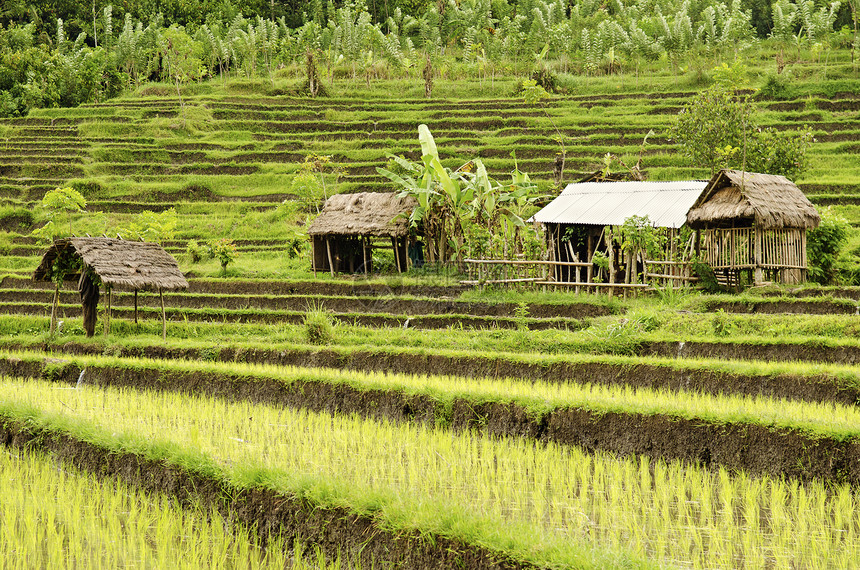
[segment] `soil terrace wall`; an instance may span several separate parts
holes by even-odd
[[[286,384],[273,379],[244,377],[202,372],[165,371],[156,369],[135,370],[116,367],[88,367],[85,373],[86,384],[207,394],[229,400],[247,399],[256,402],[337,413],[354,413],[371,418],[384,418],[392,421],[446,424],[455,430],[478,429],[494,435],[505,435],[580,446],[588,450],[603,450],[623,455],[636,454],[664,460],[678,460],[710,468],[720,466],[757,474],[860,485],[860,441],[841,441],[831,438],[811,436],[798,430],[747,423],[716,424],[703,419],[688,419],[666,415],[629,412],[609,412],[563,407],[532,416],[522,405],[512,402],[485,402],[454,398],[450,416],[442,415],[442,406],[430,396],[406,394],[397,390],[359,389],[350,385],[308,381]],[[77,378],[78,368],[69,366],[53,371],[57,379],[71,381]]]
[[[843,383],[828,375],[810,376],[784,374],[778,375],[747,375],[692,368],[678,368],[649,364],[630,366],[598,362],[579,363],[575,362],[529,363],[498,356],[453,356],[433,354],[390,353],[353,350],[348,353],[325,349],[303,349],[280,350],[223,348],[219,351],[188,349],[173,349],[162,346],[150,346],[139,348],[116,348],[111,352],[118,356],[162,359],[213,360],[318,368],[325,368],[410,374],[429,374],[479,378],[513,378],[549,382],[573,382],[682,390],[697,390],[709,393],[730,393],[817,402],[831,402],[855,406],[860,400],[860,386]],[[89,344],[68,343],[49,348],[60,353],[87,355],[103,354],[104,346]],[[0,359],[0,372],[15,375],[14,370],[4,371],[9,359]],[[24,348],[7,344],[8,349]],[[39,376],[34,372],[26,376]]]

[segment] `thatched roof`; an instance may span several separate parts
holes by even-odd
[[[808,229],[817,227],[820,221],[820,217],[812,204],[795,184],[783,176],[753,173],[734,170],[722,170],[713,177],[700,197],[690,210],[687,217],[689,225],[694,228],[701,228],[708,224],[716,224],[734,221],[754,221],[755,225],[763,229],[794,228]]]
[[[417,203],[413,197],[400,197],[395,193],[356,193],[334,195],[327,200],[321,213],[310,225],[308,231],[308,235],[353,235],[402,237],[407,234],[409,227],[409,216]]]
[[[132,290],[175,290],[188,288],[188,283],[179,268],[177,261],[158,244],[100,237],[94,238],[66,238],[56,240],[44,255],[41,263],[34,273],[33,280],[50,280],[51,267],[58,257],[77,256],[97,274],[105,285]],[[78,278],[79,274],[65,276],[69,280]]]

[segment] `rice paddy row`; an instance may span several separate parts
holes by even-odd
[[[379,542],[400,535],[420,552],[440,542],[452,558],[436,567],[463,564],[471,568],[496,567],[462,560],[467,546],[506,565],[571,568],[649,566],[645,558],[670,566],[712,567],[814,566],[822,560],[851,567],[860,529],[852,487],[732,473],[724,469],[706,469],[638,457],[615,457],[550,442],[539,447],[522,438],[476,437],[475,433],[376,421],[173,393],[83,387],[69,390],[45,382],[2,380],[2,411],[7,442],[41,446],[79,463],[89,455],[94,469],[151,474],[155,465],[173,474],[168,489],[186,495],[192,487],[199,493],[235,497],[241,512],[245,498],[257,496],[255,508],[278,504],[290,514],[299,502],[328,519],[332,504],[340,508],[340,516],[371,532],[367,550],[378,553]],[[292,516],[270,518],[267,533]],[[389,545],[389,555],[402,553]],[[429,540],[415,540],[419,532]]]

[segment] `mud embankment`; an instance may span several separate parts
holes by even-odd
[[[633,454],[666,460],[677,460],[709,468],[718,466],[772,476],[860,485],[860,443],[810,435],[801,430],[747,423],[717,423],[704,418],[691,419],[670,415],[571,407],[561,407],[534,414],[515,401],[481,401],[455,397],[448,404],[425,394],[410,394],[399,390],[365,389],[344,383],[330,383],[319,380],[287,382],[271,378],[204,372],[116,366],[88,366],[84,374],[85,385],[92,385],[206,394],[232,401],[242,400],[338,414],[355,414],[374,419],[444,425],[456,430],[477,429],[493,435],[523,437],[538,441],[580,446],[588,450],[602,450],[624,455]],[[58,381],[77,382],[80,368],[55,361],[40,371],[39,362],[20,364],[6,357],[3,373],[18,376],[48,376]]]

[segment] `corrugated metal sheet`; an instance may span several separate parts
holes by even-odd
[[[596,225],[620,225],[631,216],[648,216],[656,227],[680,228],[686,221],[687,213],[709,183],[702,180],[687,181],[666,181],[585,182],[569,184],[557,198],[533,216],[532,220],[544,223]]]

